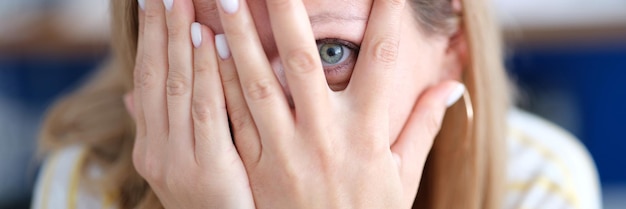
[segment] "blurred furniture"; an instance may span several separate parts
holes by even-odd
[[[59,54],[77,54],[84,52],[102,51],[106,49],[110,33],[109,16],[108,12],[109,0],[8,0],[0,2],[0,18],[4,20],[0,27],[0,54],[31,54],[36,53]]]
[[[491,0],[494,2],[495,10],[509,44],[560,45],[576,44],[581,42],[592,43],[607,41],[611,42],[618,41],[626,41],[626,1],[620,0],[597,0],[593,1],[581,0],[553,0],[549,1],[537,0]]]

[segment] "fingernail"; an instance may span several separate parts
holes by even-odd
[[[220,57],[220,58],[224,60],[229,58],[230,56],[230,51],[226,38],[224,34],[219,34],[215,36],[215,42],[216,48]]]
[[[192,42],[195,48],[199,48],[201,46],[202,40],[201,24],[197,22],[195,22],[191,24],[191,36]]]
[[[166,10],[169,11],[171,11],[173,4],[173,0],[163,0],[164,5]]]
[[[139,8],[140,6],[141,10],[144,10],[145,8],[145,0],[138,0]]]
[[[466,90],[466,86],[460,83],[455,87],[455,88],[449,95],[446,103],[447,107],[451,107],[454,104],[459,100]]]
[[[231,14],[235,13],[238,9],[239,5],[239,0],[220,0],[220,4],[223,10],[227,13]]]

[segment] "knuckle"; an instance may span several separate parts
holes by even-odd
[[[274,94],[271,83],[269,80],[265,79],[258,79],[260,80],[255,80],[246,84],[245,87],[246,93],[251,100],[256,101],[264,101],[270,99]]]
[[[157,9],[146,9],[144,13],[144,20],[146,25],[151,25],[164,24],[162,23],[163,19],[163,14]]]
[[[335,152],[331,152],[329,151],[331,150],[317,153],[318,158],[319,170],[318,172],[322,173],[327,175],[337,171],[337,170],[341,170],[341,163],[337,161],[339,158]]]
[[[236,86],[240,85],[237,73],[233,72],[220,72],[222,83],[225,85],[223,86],[238,85]]]
[[[158,65],[154,60],[152,56],[147,54],[143,54],[142,57],[141,62],[136,65],[136,68],[134,72],[134,78],[135,84],[137,87],[144,88],[149,88],[153,86],[156,81],[156,76],[154,71]]]
[[[144,68],[140,68],[139,70],[136,70],[136,74],[135,79],[137,87],[142,88],[148,88],[152,87],[155,82],[154,80],[155,78],[154,72],[153,72],[148,69]]]
[[[286,179],[294,185],[294,186],[298,185],[306,179],[304,175],[301,171],[300,167],[296,165],[297,164],[289,160],[286,160],[288,161],[282,163],[283,167],[282,171],[285,178]],[[294,191],[298,191],[301,189],[297,189]]]
[[[194,72],[197,73],[202,73],[209,72],[212,68],[208,66],[211,66],[204,63],[198,63],[201,61],[196,61],[196,62],[193,67]]]
[[[183,24],[175,21],[173,22],[168,22],[168,27],[167,25],[168,31],[168,37],[171,43],[173,41],[181,40],[189,38],[189,32],[186,28],[182,27]]]
[[[191,87],[190,80],[187,76],[183,75],[182,73],[175,70],[170,70],[167,80],[166,85],[167,96],[178,96],[185,95],[190,92]]]
[[[252,120],[250,116],[249,115],[247,108],[243,107],[238,107],[240,108],[231,109],[229,112],[229,116],[231,123],[235,129],[236,130],[249,126],[250,123],[251,125]]]
[[[251,35],[247,29],[245,28],[247,27],[231,27],[229,31],[228,30],[228,35],[227,39],[230,41],[243,40],[248,40]]]
[[[374,41],[373,52],[372,56],[375,62],[378,62],[386,65],[390,65],[395,64],[396,60],[398,56],[398,39],[391,37],[387,37],[383,38],[380,38]]]
[[[210,120],[211,118],[215,118],[216,114],[217,108],[211,108],[217,106],[215,105],[211,105],[210,102],[206,101],[202,99],[194,99],[192,102],[192,116],[194,120],[194,121],[201,122],[206,122]],[[223,108],[225,107],[220,107]]]
[[[298,48],[293,50],[289,53],[286,58],[286,64],[287,70],[303,74],[308,74],[316,71],[318,66],[318,62],[316,62],[316,55],[311,53],[307,50],[303,48]]]

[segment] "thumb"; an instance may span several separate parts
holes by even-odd
[[[129,114],[133,120],[136,120],[135,110],[134,99],[134,95],[133,91],[126,93],[123,98],[125,107]]]
[[[404,186],[405,195],[404,199],[412,203],[417,191],[426,159],[433,144],[434,140],[440,129],[446,109],[458,101],[466,90],[464,85],[456,81],[447,81],[430,88],[420,97],[415,106],[396,142],[392,145],[391,150],[398,165],[399,169],[399,173]]]

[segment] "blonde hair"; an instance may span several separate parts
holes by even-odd
[[[464,0],[463,7],[462,23],[469,47],[470,62],[464,72],[464,81],[472,98],[474,110],[473,130],[465,130],[465,107],[462,102],[450,108],[427,161],[414,208],[442,208],[495,209],[501,207],[501,197],[504,181],[506,113],[509,103],[506,77],[502,62],[499,31],[491,16],[488,0]],[[90,181],[91,186],[102,188],[115,196],[121,208],[162,208],[161,204],[148,185],[137,173],[132,164],[132,153],[134,142],[134,124],[124,107],[122,96],[132,89],[132,81],[137,42],[137,1],[110,1],[112,8],[112,47],[113,51],[111,59],[87,85],[58,101],[49,112],[42,129],[40,147],[42,153],[50,153],[71,144],[80,144],[88,149],[88,159],[84,162],[98,164],[104,168],[105,173],[104,178]],[[437,15],[419,16],[419,21],[434,30],[440,26]],[[444,1],[449,8],[449,0],[409,0],[415,6],[421,2]],[[426,7],[418,11],[432,9],[436,7]],[[465,137],[464,133],[472,133],[471,137]]]

